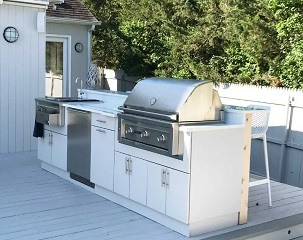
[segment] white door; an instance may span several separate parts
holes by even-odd
[[[52,135],[51,139],[52,149],[52,165],[57,167],[63,170],[67,171],[67,136],[66,136],[59,134],[53,132]]]
[[[148,172],[147,193],[147,206],[151,208],[164,214],[165,214],[165,209],[166,191],[166,187],[164,183],[163,185],[163,174],[162,174],[166,169],[165,167],[149,162],[148,165]]]
[[[44,137],[42,138],[38,138],[38,159],[48,163],[51,164],[51,145],[50,143],[51,139],[51,135],[50,137],[51,132],[47,130],[44,130]]]
[[[70,88],[69,73],[70,69],[69,65],[70,59],[69,55],[70,49],[69,51],[70,45],[69,43],[71,38],[67,36],[47,35],[46,40],[46,67],[45,72],[46,70],[45,81],[45,96],[51,97],[55,97],[70,96]]]
[[[91,131],[91,141],[92,145],[91,146],[91,181],[98,185],[110,190],[113,191],[113,182],[114,160],[114,142],[115,140],[114,135],[114,131],[96,127],[92,126]]]
[[[115,156],[114,173],[114,192],[115,192],[125,197],[129,198],[129,174],[127,168],[127,161],[130,157],[130,156],[117,152],[115,152]]]
[[[139,159],[134,157],[131,157],[131,161],[130,182],[130,199],[131,199],[140,203],[144,205],[146,205],[147,182],[147,162],[144,160]]]
[[[166,215],[167,215],[184,223],[188,223],[189,196],[189,174],[184,173],[179,171],[167,168],[166,173],[167,174],[166,179],[167,183],[166,187],[167,191],[166,196]]]

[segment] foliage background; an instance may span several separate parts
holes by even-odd
[[[122,69],[129,75],[146,77],[151,76],[203,79],[209,79],[215,82],[226,82],[273,86],[277,86],[303,89],[303,0],[162,0],[82,0],[102,24],[93,32],[93,59],[98,62],[99,66],[116,69]]]

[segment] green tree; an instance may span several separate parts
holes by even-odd
[[[303,0],[259,0],[253,1],[243,0],[113,0],[83,0],[93,13],[103,24],[94,31],[93,50],[93,58],[102,66],[124,70],[130,75],[152,76],[152,75],[168,77],[209,79],[215,82],[227,82],[303,88],[303,58],[303,41],[302,37],[303,29]]]
[[[282,86],[293,88],[299,88],[303,89],[303,14],[303,0],[269,0],[269,6],[272,11],[275,15],[276,23],[274,27],[277,33],[277,38],[280,44],[279,56],[273,60],[272,64],[273,66],[273,71],[281,83]]]

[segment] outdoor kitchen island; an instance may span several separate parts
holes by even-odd
[[[116,114],[120,112],[117,107],[122,105],[127,96],[105,91],[84,90],[84,97],[102,100],[102,103],[66,103],[62,104],[66,111],[70,108],[91,112],[91,158],[90,181],[94,183],[94,187],[89,187],[71,178],[66,168],[67,160],[65,147],[61,143],[59,151],[52,149],[52,153],[45,151],[44,143],[45,139],[39,139],[38,152],[38,157],[42,162],[42,168],[98,194],[168,227],[186,236],[193,236],[203,233],[221,229],[238,224],[241,205],[242,165],[245,125],[229,125],[222,123],[216,123],[198,126],[194,125],[180,126],[179,131],[180,137],[179,144],[183,151],[182,159],[160,154],[154,152],[123,144],[118,141],[118,119]],[[64,138],[66,126],[62,126],[59,133],[56,127],[46,126],[46,131],[53,132]],[[46,154],[56,154],[51,160],[45,162]],[[56,162],[61,159],[59,164]]]

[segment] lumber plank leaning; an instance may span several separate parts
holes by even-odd
[[[251,131],[252,119],[252,115],[251,113],[247,113],[245,114],[245,118],[244,125],[245,123],[244,136],[244,140],[242,170],[242,175],[241,196],[241,205],[239,215],[239,224],[243,224],[247,223],[248,211],[248,205],[249,183],[250,164],[251,142]]]

